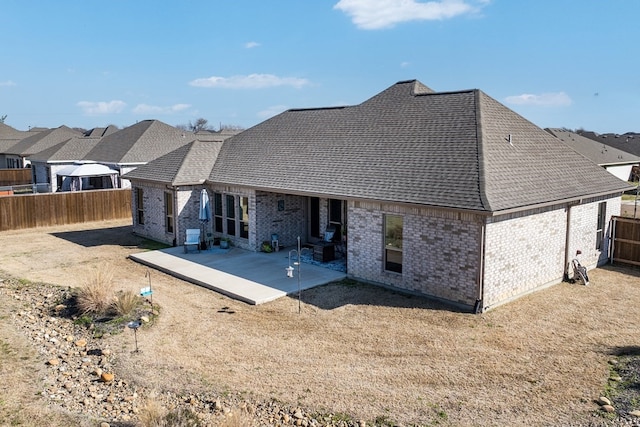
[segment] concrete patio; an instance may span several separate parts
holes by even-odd
[[[130,255],[131,259],[181,279],[210,289],[236,299],[255,305],[265,303],[284,296],[298,293],[298,280],[301,291],[346,278],[346,273],[305,262],[305,250],[303,254],[299,279],[297,267],[293,278],[287,277],[286,269],[289,265],[289,250],[270,253],[253,252],[237,248],[223,249],[216,247],[198,252],[194,250],[184,254],[183,247],[174,247]],[[292,254],[292,265],[296,255]]]

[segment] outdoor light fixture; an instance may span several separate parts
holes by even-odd
[[[138,351],[137,335],[137,331],[140,327],[142,323],[140,319],[136,321],[132,321],[127,323],[127,327],[128,327],[134,331],[135,343],[135,351],[133,352],[137,353],[139,350]]]
[[[292,266],[288,266],[285,270],[286,270],[287,277],[292,278],[293,276],[294,268]]]

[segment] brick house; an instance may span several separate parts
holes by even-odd
[[[561,143],[555,138],[479,90],[437,93],[415,80],[397,83],[361,104],[343,107],[289,110],[224,141],[204,184],[216,205],[212,233],[233,238],[235,245],[255,251],[275,233],[283,246],[293,245],[299,235],[304,243],[320,240],[327,226],[332,226],[346,243],[346,270],[350,277],[387,287],[438,299],[469,309],[483,311],[563,280],[577,249],[581,251],[580,261],[589,268],[607,261],[608,251],[607,227],[611,216],[620,212],[620,196],[628,185]],[[142,174],[132,181],[134,189],[143,183]]]
[[[206,141],[194,140],[181,147],[147,164],[140,166],[123,177],[132,182],[133,231],[137,234],[170,245],[182,245],[185,237],[185,230],[189,228],[200,228],[199,215],[199,195],[217,157],[223,141]]]

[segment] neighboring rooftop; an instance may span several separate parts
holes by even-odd
[[[640,134],[632,132],[628,132],[624,134],[607,133],[601,134],[589,131],[578,130],[577,133],[580,135],[598,142],[638,156],[640,156]]]
[[[27,157],[52,147],[73,137],[81,136],[81,133],[64,125],[57,128],[49,129],[33,133],[28,131],[27,136],[5,150],[4,153]]]
[[[83,159],[116,164],[143,164],[170,152],[193,140],[194,134],[187,131],[181,130],[157,120],[145,120],[136,124],[109,134],[103,137],[100,141]]]
[[[97,137],[73,137],[54,146],[29,156],[29,160],[40,162],[68,162],[83,159],[97,144],[101,139]]]
[[[635,155],[616,148],[594,139],[584,137],[579,134],[567,129],[552,129],[550,128],[546,131],[559,139],[574,150],[588,158],[595,163],[601,166],[619,165],[628,164],[636,164],[640,162],[640,156]]]

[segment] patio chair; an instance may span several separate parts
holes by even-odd
[[[186,229],[186,237],[183,245],[184,247],[184,252],[187,253],[190,246],[194,246],[200,253],[200,229]]]

